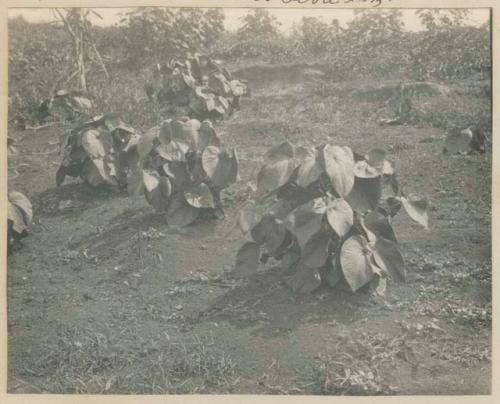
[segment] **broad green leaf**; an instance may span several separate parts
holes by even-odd
[[[259,198],[275,191],[282,186],[287,183],[296,166],[294,158],[283,157],[279,159],[271,156],[271,161],[263,166],[259,172],[257,178],[257,197]]]
[[[25,220],[24,216],[20,208],[15,205],[9,201],[8,206],[8,220],[12,222],[13,230],[21,235],[25,231],[28,225]]]
[[[324,168],[331,181],[334,191],[341,197],[346,197],[351,191],[354,185],[354,158],[352,150],[348,147],[343,147],[327,145],[322,150],[322,156]]]
[[[362,235],[355,235],[346,240],[342,246],[341,249],[340,261],[343,274],[352,291],[354,292],[371,281],[375,275],[370,260],[371,252],[368,246],[367,240]]]
[[[378,238],[374,244],[373,253],[373,258],[378,267],[379,267],[387,273],[394,279],[400,281],[406,281],[406,271],[404,261],[397,244],[393,241],[382,238]]]
[[[145,196],[147,200],[157,211],[161,212],[166,211],[169,205],[170,197],[172,188],[169,179],[166,177],[161,177],[157,179],[157,185],[149,191],[147,186],[145,186]],[[149,176],[153,179],[155,177]],[[149,184],[152,185],[152,183]]]
[[[196,220],[200,214],[200,210],[190,205],[186,200],[182,191],[172,195],[167,210],[167,220],[170,225],[182,227],[188,226]]]
[[[156,147],[155,151],[164,159],[170,162],[186,162],[186,154],[190,148],[187,144],[177,141],[172,141],[167,144],[163,144],[163,143]]]
[[[380,199],[381,191],[381,177],[371,178],[362,178],[356,177],[353,188],[347,197],[345,198],[353,210],[363,214],[368,211],[375,210]]]
[[[362,221],[363,226],[372,233],[375,237],[377,239],[381,237],[383,238],[397,243],[397,240],[393,229],[387,217],[384,215],[376,211],[371,211],[366,214]],[[375,239],[370,237],[368,234],[369,241],[375,241]]]
[[[207,146],[202,154],[201,159],[203,169],[207,176],[213,181],[217,188],[221,190],[226,188],[233,183],[237,181],[238,177],[238,158],[235,150],[233,148],[231,156],[226,150],[221,150],[215,146]]]
[[[329,253],[329,249],[330,239],[331,233],[324,231],[320,231],[315,234],[308,240],[303,249],[302,256],[302,265],[303,265],[309,268],[320,268],[324,266],[327,261]]]
[[[400,199],[404,208],[410,217],[416,222],[423,226],[427,230],[429,229],[428,220],[427,207],[428,205],[426,200],[415,195],[410,195],[407,197],[401,197]]]
[[[304,188],[308,186],[312,183],[318,180],[323,171],[323,168],[318,160],[318,150],[313,147],[301,148],[296,148],[296,153],[300,164],[298,168],[297,177],[296,181],[297,185]]]
[[[341,238],[345,236],[351,228],[354,222],[354,216],[353,211],[349,204],[342,198],[337,198],[328,200],[326,212],[328,222],[337,235]]]
[[[221,142],[211,122],[205,119],[201,124],[199,131],[199,142],[198,147],[200,151],[204,151],[206,147],[211,146],[221,147]]]
[[[138,141],[137,146],[137,150],[141,159],[147,156],[152,150],[155,147],[160,143],[158,138],[160,130],[159,126],[155,126],[147,131],[146,133],[142,135]]]
[[[82,146],[87,152],[91,158],[100,158],[104,157],[110,153],[112,148],[113,142],[111,135],[107,132],[100,131],[96,130],[86,130],[82,135]]]
[[[205,183],[202,183],[191,187],[184,192],[185,199],[190,205],[196,208],[214,208],[215,206],[213,196],[209,188]]]
[[[145,190],[148,192],[150,192],[157,187],[159,183],[158,178],[152,175],[145,171],[143,171],[142,174],[142,178]]]
[[[255,202],[249,201],[240,211],[237,222],[239,227],[243,234],[247,233],[256,225],[261,221],[262,217],[262,213],[260,207],[256,206]]]
[[[172,189],[173,193],[181,192],[191,185],[191,182],[187,162],[180,162],[172,161],[174,162],[169,162],[163,165],[163,170],[169,178],[172,185]]]
[[[234,269],[232,274],[237,277],[247,277],[253,275],[257,270],[259,266],[261,252],[260,247],[257,243],[253,242],[246,242],[239,250],[236,257],[236,261]]]
[[[19,192],[13,191],[8,193],[8,198],[9,202],[13,204],[20,209],[25,221],[26,226],[29,226],[31,224],[33,217],[33,210],[32,205],[28,198],[23,194]]]
[[[318,198],[296,208],[287,218],[284,223],[287,228],[296,236],[300,247],[303,248],[309,239],[320,230],[326,210],[326,206],[324,205],[323,198]]]
[[[185,122],[178,119],[171,121],[172,135],[172,140],[182,143],[187,144],[191,150],[197,151],[198,149],[199,131],[201,124],[197,119],[191,119]]]

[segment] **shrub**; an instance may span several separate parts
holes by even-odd
[[[211,122],[179,117],[164,121],[161,126],[154,127],[141,136],[133,136],[124,150],[124,159],[129,170],[127,179],[129,193],[133,195],[144,194],[149,203],[159,212],[165,212],[169,223],[178,226],[186,226],[195,221],[203,210],[208,210],[221,217],[224,213],[219,193],[238,179],[238,159],[235,149],[229,152],[223,148],[219,137],[215,131]]]
[[[148,84],[145,88],[149,98],[159,104],[162,114],[168,117],[179,115],[185,115],[202,120],[206,119],[219,120],[232,115],[235,110],[239,109],[239,101],[240,97],[248,94],[248,89],[246,83],[232,78],[231,73],[225,68],[205,55],[195,54],[188,56],[184,62],[173,60],[166,65],[160,66],[156,76],[157,81],[156,85]]]
[[[242,231],[252,237],[240,249],[237,255],[234,275],[246,276],[254,272],[261,263],[272,257],[281,261],[281,271],[294,291],[306,293],[314,291],[323,281],[333,286],[345,282],[353,292],[368,284],[375,284],[379,293],[383,293],[386,276],[405,281],[406,272],[395,234],[391,225],[391,220],[403,206],[411,218],[427,228],[426,200],[413,196],[406,196],[400,189],[393,166],[385,157],[385,152],[376,149],[364,156],[354,152],[348,147],[340,147],[327,144],[316,147],[296,147],[287,141],[270,150],[265,156],[265,162],[257,177],[256,201],[251,203],[242,211],[239,221]]]
[[[126,169],[121,160],[124,149],[135,130],[125,124],[118,114],[108,114],[94,117],[89,120],[79,123],[67,133],[61,145],[62,157],[61,164],[56,174],[56,185],[61,185],[64,181],[66,176],[79,177],[91,186],[111,185],[118,186],[125,186]]]

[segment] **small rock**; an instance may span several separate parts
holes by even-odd
[[[177,308],[175,309],[179,311],[183,310],[183,306],[182,305],[178,305],[174,308]]]

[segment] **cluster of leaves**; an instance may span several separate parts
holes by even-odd
[[[133,135],[123,151],[123,159],[129,168],[127,180],[129,194],[135,195],[143,193],[150,204],[159,212],[166,212],[168,222],[175,226],[187,226],[196,220],[202,211],[210,210],[219,216],[223,215],[220,192],[238,179],[238,158],[235,150],[228,151],[222,147],[221,141],[210,121],[206,120],[202,122],[186,117],[165,120],[160,126],[154,127],[141,136]]]
[[[56,185],[61,185],[64,181],[66,176],[82,178],[85,182],[92,186],[99,186],[104,184],[122,186],[126,183],[126,155],[123,151],[131,137],[135,133],[134,129],[125,124],[117,113],[97,116],[79,123],[66,134],[61,145],[62,160],[56,175]]]
[[[11,248],[23,238],[27,235],[27,230],[33,219],[33,212],[31,203],[27,197],[23,193],[13,191],[8,194],[8,212],[7,218],[8,229],[7,238],[9,252]]]
[[[469,154],[473,152],[485,153],[486,149],[487,138],[483,131],[475,128],[467,128],[465,129],[452,131],[447,135],[443,149],[443,153],[448,154]]]
[[[240,213],[239,224],[243,232],[251,237],[238,251],[234,273],[238,276],[247,276],[257,270],[260,262],[264,262],[270,257],[280,260],[283,274],[293,290],[304,293],[311,292],[318,288],[323,281],[333,286],[346,283],[353,292],[368,284],[375,286],[378,293],[384,293],[386,276],[404,281],[406,277],[405,265],[390,221],[403,206],[411,218],[426,228],[428,227],[427,204],[425,200],[413,195],[407,196],[401,191],[393,165],[387,160],[384,150],[374,149],[364,156],[354,152],[348,147],[341,147],[328,144],[317,147],[296,147],[287,141],[270,150],[265,156],[265,162],[257,177],[256,202],[252,202]]]
[[[169,116],[181,114],[202,120],[207,119],[218,120],[232,115],[235,110],[239,109],[239,98],[248,94],[248,88],[246,83],[232,78],[231,73],[225,68],[207,56],[199,54],[189,54],[184,62],[173,60],[166,65],[160,65],[156,75],[156,83],[146,85],[147,96],[158,103],[164,115]]]

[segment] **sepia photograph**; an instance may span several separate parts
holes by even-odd
[[[8,60],[6,159],[8,190],[5,261],[7,319],[7,394],[183,395],[432,396],[487,396],[492,394],[492,14],[491,8],[282,8],[264,7],[59,7],[47,8],[11,7],[7,10]]]

